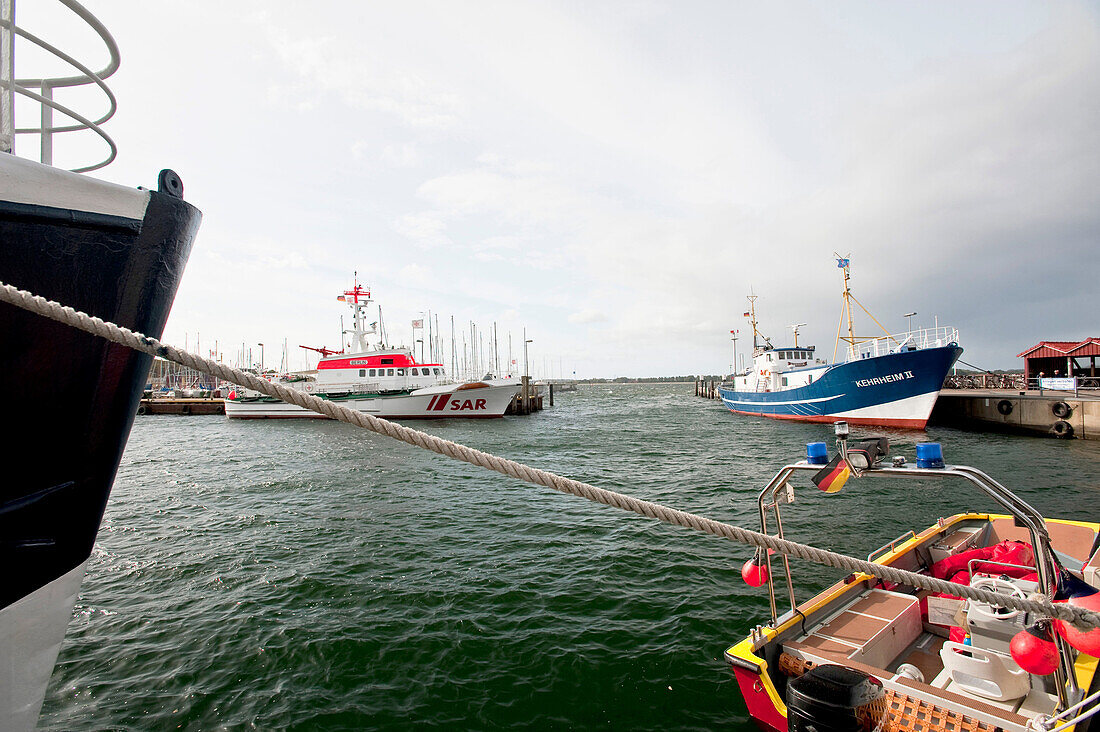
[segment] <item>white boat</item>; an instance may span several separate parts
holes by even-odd
[[[502,417],[520,389],[519,379],[487,377],[476,381],[457,383],[450,379],[442,363],[419,363],[409,348],[385,346],[377,321],[367,324],[367,309],[371,302],[370,290],[357,282],[338,299],[347,303],[354,315],[349,352],[313,349],[323,354],[314,372],[277,377],[281,384],[358,411],[389,419],[483,418]],[[225,401],[225,415],[233,419],[328,418],[323,415],[239,386],[230,392]]]

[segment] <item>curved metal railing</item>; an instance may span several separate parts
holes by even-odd
[[[108,64],[101,70],[96,72],[60,49],[20,27],[14,21],[14,0],[0,0],[0,87],[4,90],[0,100],[0,143],[6,153],[14,150],[14,134],[39,134],[41,140],[40,159],[43,164],[53,165],[53,134],[90,130],[98,135],[109,147],[109,155],[100,162],[73,169],[73,172],[86,172],[105,167],[117,157],[117,146],[100,126],[116,114],[117,104],[114,94],[103,81],[117,71],[120,61],[119,50],[113,38],[102,23],[75,0],[58,0],[91,27],[104,43],[110,56]],[[15,36],[26,40],[82,72],[75,76],[45,78],[15,78],[14,70]],[[54,89],[92,85],[99,86],[108,99],[108,110],[97,119],[92,119],[54,100]],[[14,128],[14,97],[15,93],[33,100],[40,105],[41,115],[39,127]],[[55,110],[72,119],[74,124],[56,126],[52,123]]]
[[[909,350],[919,350],[956,344],[959,340],[958,329],[950,327],[937,327],[933,328],[921,328],[903,333],[888,335],[863,341],[847,348],[847,360],[851,361],[891,354]]]

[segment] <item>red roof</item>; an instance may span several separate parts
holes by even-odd
[[[1071,342],[1067,341],[1043,341],[1019,354],[1017,357],[1030,358],[1046,358],[1071,356],[1075,357],[1090,356],[1100,356],[1100,338],[1089,338],[1082,341]]]

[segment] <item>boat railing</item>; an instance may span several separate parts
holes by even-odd
[[[852,361],[903,352],[945,346],[958,343],[958,329],[950,327],[937,327],[933,328],[918,329],[871,339],[854,344],[848,349],[847,360]]]
[[[1038,591],[1053,597],[1058,567],[1044,518],[1036,509],[983,471],[963,465],[947,465],[937,468],[909,467],[903,459],[888,466],[874,465],[856,472],[857,477],[900,477],[922,479],[960,478],[1010,512],[1020,526],[1028,531],[1033,549],[1038,580]],[[788,481],[798,471],[820,471],[822,466],[804,461],[784,466],[758,494],[758,504],[761,532],[785,539],[780,513],[780,504],[794,502],[793,484]],[[1074,668],[1066,644],[1056,640],[1060,662],[1056,675],[1059,698],[1064,707],[1066,700],[1065,688],[1067,679],[1076,692],[1076,682],[1066,670]],[[766,581],[773,628],[780,625],[771,553],[765,555],[767,570]],[[798,611],[789,559],[784,553],[780,560],[783,566],[790,609],[783,617],[791,617]],[[847,424],[837,422],[838,451],[848,464],[847,443]],[[774,533],[769,530],[769,515],[774,519]],[[881,548],[871,555],[876,556]]]
[[[100,169],[111,163],[117,155],[117,146],[100,126],[115,114],[117,103],[113,93],[104,81],[117,71],[120,61],[117,44],[102,23],[75,0],[57,0],[92,28],[104,43],[109,54],[109,61],[101,71],[94,71],[67,53],[17,25],[15,21],[15,0],[0,0],[0,118],[0,152],[15,153],[15,134],[36,134],[40,136],[40,161],[47,165],[53,165],[53,138],[56,134],[91,130],[106,143],[110,151],[102,161],[72,169],[74,173]],[[33,44],[79,71],[78,75],[44,78],[16,78],[15,73],[16,36]],[[108,99],[108,109],[95,120],[55,100],[54,91],[60,88],[71,88],[89,85],[98,86]],[[15,127],[15,97],[16,93],[37,102],[40,112],[39,125],[32,127]],[[72,124],[54,125],[53,114],[56,110],[72,120]]]

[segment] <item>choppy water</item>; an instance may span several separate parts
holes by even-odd
[[[57,730],[170,729],[579,728],[753,728],[721,652],[767,615],[766,597],[740,582],[739,566],[751,553],[742,546],[517,482],[337,423],[145,416],[135,425],[43,711],[40,727]],[[755,528],[755,493],[783,463],[801,458],[806,441],[831,440],[831,428],[730,415],[718,402],[696,399],[690,384],[589,386],[556,397],[557,406],[536,415],[488,422],[410,423],[440,436],[562,474],[713,518]],[[1100,520],[1100,444],[934,430],[893,433],[894,452],[912,456],[916,440],[943,441],[947,460],[985,468],[1045,513]],[[811,491],[784,515],[788,536],[861,556],[900,534],[965,508],[995,508],[960,484],[852,483],[832,497]],[[799,562],[804,596],[837,578],[834,572]]]

